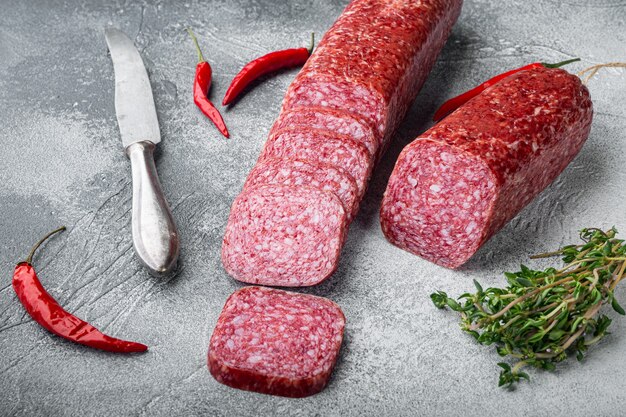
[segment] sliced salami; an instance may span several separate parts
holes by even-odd
[[[258,287],[246,287],[236,291],[228,298],[209,342],[208,365],[210,372],[217,381],[234,388],[287,397],[304,397],[318,393],[326,386],[336,362],[342,342],[345,323],[345,317],[339,306],[325,298],[273,289]]]
[[[321,190],[333,192],[341,201],[350,218],[358,210],[359,196],[357,184],[350,174],[344,170],[328,164],[315,163],[301,160],[281,159],[266,159],[265,161],[256,165],[248,177],[243,189],[252,188],[260,185],[277,184],[295,186],[309,186]]]
[[[553,181],[577,154],[589,135],[592,117],[592,105],[587,88],[583,86],[578,78],[560,69],[536,68],[510,76],[473,99],[417,139],[402,151],[389,181],[382,204],[380,218],[383,231],[388,240],[399,247],[446,267],[456,268],[464,263],[495,233]]]
[[[347,215],[339,198],[334,193],[303,186],[267,185],[247,189],[234,200],[228,221],[222,247],[222,262],[226,270],[231,276],[240,281],[255,284],[292,287],[314,285],[326,279],[336,269],[347,226]]]
[[[363,195],[372,170],[373,163],[369,153],[364,145],[345,135],[341,135],[317,129],[309,129],[296,128],[282,130],[268,139],[259,158],[259,163],[269,159],[299,159],[315,163],[328,164],[344,170],[349,173],[356,182],[359,192],[359,200]]]
[[[320,107],[298,107],[290,110],[285,113],[281,114],[270,131],[270,136],[284,128],[293,128],[299,126],[330,131],[339,134],[348,136],[355,140],[364,144],[372,156],[376,158],[380,144],[379,140],[375,131],[362,117],[344,110]]]
[[[306,129],[302,128],[284,129],[271,136],[266,143],[259,160],[261,162],[269,158],[276,159],[297,159],[311,161],[315,163],[329,164],[347,171],[353,177],[357,184],[359,192],[359,199],[363,196],[373,165],[372,158],[364,145],[345,135],[341,135],[317,129]]]
[[[401,0],[395,1],[373,0],[352,1],[327,33],[290,87],[283,103],[283,110],[301,106],[322,106],[348,110],[360,114],[375,125],[381,137],[389,139],[399,124],[423,84],[447,38],[461,10],[462,0]]]
[[[261,164],[268,160],[303,160],[320,166],[326,164],[344,170],[352,176],[358,187],[358,201],[363,197],[373,168],[430,71],[460,12],[462,0],[353,0],[324,37],[286,93],[280,117],[257,162]],[[337,214],[341,201],[336,194],[314,188],[275,185],[247,187],[233,205],[222,252],[224,266],[229,273],[241,281],[271,285],[312,285],[324,279],[336,268],[348,218],[345,212]],[[371,126],[375,135],[360,136],[362,126]],[[315,109],[305,115],[298,115],[298,108]]]

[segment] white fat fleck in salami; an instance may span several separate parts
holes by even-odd
[[[266,159],[265,161],[256,165],[248,176],[244,189],[253,188],[260,185],[277,184],[295,186],[307,186],[334,193],[342,202],[345,209],[350,218],[358,210],[359,196],[357,184],[350,174],[344,170],[328,164],[315,163],[301,160],[283,159]]]
[[[337,196],[330,192],[302,186],[266,185],[247,189],[234,200],[228,221],[222,247],[222,262],[226,270],[231,276],[240,281],[255,284],[292,287],[315,285],[327,278],[337,268],[341,248],[344,242],[347,219],[346,213],[341,202]]]
[[[266,143],[259,160],[261,162],[268,158],[279,159],[297,159],[311,161],[317,163],[329,164],[347,171],[355,180],[359,190],[359,198],[363,196],[374,164],[372,158],[364,145],[347,136],[325,131],[318,129],[306,129],[302,127],[295,127],[291,129],[284,129],[271,136]]]
[[[361,117],[355,114],[345,110],[339,110],[326,107],[298,107],[281,114],[273,126],[270,132],[270,136],[282,129],[300,126],[333,132],[337,134],[346,135],[359,142],[363,143],[367,148],[371,156],[376,158],[380,145],[380,141],[374,129]]]
[[[287,397],[304,397],[318,393],[327,385],[341,346],[345,324],[345,317],[337,304],[325,298],[273,289],[258,287],[245,287],[235,292],[228,298],[209,342],[208,365],[210,372],[217,381],[234,388]]]
[[[382,203],[380,217],[382,229],[388,240],[401,248],[444,266],[454,268],[461,266],[493,235],[554,180],[578,153],[589,135],[593,111],[589,93],[577,77],[560,69],[548,69],[543,67],[517,73],[494,85],[464,105],[406,147],[399,157],[388,184]]]

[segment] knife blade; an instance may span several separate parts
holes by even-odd
[[[133,143],[147,140],[157,145],[161,140],[160,132],[154,100],[150,83],[142,58],[131,40],[120,30],[108,27],[105,31],[105,36],[114,66],[115,78],[115,105],[117,118],[124,148]]]
[[[133,188],[132,209],[132,238],[135,251],[138,257],[152,275],[161,276],[170,274],[176,267],[179,251],[179,242],[178,235],[171,211],[163,194],[154,161],[154,146],[161,141],[159,125],[150,82],[142,58],[131,40],[120,30],[110,27],[105,29],[105,38],[112,58],[115,76],[115,108],[123,146],[131,162]]]

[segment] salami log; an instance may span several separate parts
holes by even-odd
[[[222,262],[227,272],[237,280],[254,284],[284,286],[308,286],[317,284],[327,278],[336,269],[347,226],[347,217],[341,201],[333,193],[303,186],[265,185],[244,190],[234,201],[228,221],[222,247]]]
[[[365,146],[348,136],[317,129],[306,129],[302,127],[296,127],[279,131],[269,138],[264,147],[258,162],[262,162],[269,158],[278,159],[299,159],[311,161],[318,163],[329,164],[347,171],[355,179],[359,192],[359,198],[363,196],[373,167],[373,156],[369,154]]]
[[[321,106],[347,110],[359,114],[374,124],[380,136],[388,140],[403,118],[409,106],[421,88],[460,13],[462,0],[358,0],[350,3],[341,16],[329,30],[288,90],[283,105],[283,110],[301,106]]]
[[[468,102],[406,147],[399,156],[383,199],[380,217],[383,232],[389,241],[403,249],[443,266],[455,268],[463,264],[495,233],[555,179],[577,154],[589,135],[593,112],[589,92],[576,76],[560,69],[548,69],[543,67],[521,72],[506,78]]]
[[[233,294],[228,298],[209,342],[208,365],[210,372],[217,381],[234,388],[287,397],[304,397],[318,393],[327,385],[341,346],[345,324],[345,317],[337,304],[325,298],[273,289],[257,287],[244,287]]]
[[[362,117],[343,110],[338,110],[330,108],[318,107],[298,107],[281,114],[270,131],[270,137],[275,133],[286,128],[293,128],[301,126],[307,128],[320,129],[342,135],[346,135],[359,142],[364,144],[372,156],[376,157],[380,144],[377,135],[372,127]]]
[[[290,87],[284,99],[281,113],[258,161],[263,164],[279,160],[301,160],[319,166],[331,165],[350,174],[358,186],[358,201],[362,198],[374,165],[428,75],[460,12],[462,0],[353,0],[322,40],[316,50]],[[339,194],[327,191],[329,184],[314,179],[308,187],[248,185],[232,206],[223,246],[222,259],[225,268],[234,278],[246,282],[282,286],[312,285],[323,280],[337,267],[338,257],[351,213],[339,212]],[[374,134],[366,133],[368,125]]]
[[[359,200],[359,194],[356,182],[345,170],[326,164],[314,163],[302,160],[282,159],[268,159],[254,167],[244,185],[244,189],[253,188],[260,185],[277,184],[296,186],[307,186],[334,193],[341,201],[349,217],[357,212]]]

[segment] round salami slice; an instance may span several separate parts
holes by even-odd
[[[553,181],[577,154],[589,135],[592,117],[592,105],[588,91],[577,77],[560,69],[537,68],[512,75],[483,92],[419,137],[402,151],[391,176],[383,200],[380,217],[383,231],[389,241],[402,248],[443,266],[454,268],[461,266],[495,233]]]
[[[287,397],[304,397],[318,393],[326,386],[337,359],[342,342],[345,323],[345,317],[339,306],[325,298],[273,289],[252,286],[239,289],[229,297],[219,317],[209,343],[208,366],[211,374],[219,382],[234,388]]]
[[[295,128],[291,129],[285,129],[268,138],[259,159],[260,162],[268,158],[279,159],[297,159],[332,165],[345,170],[353,177],[357,184],[359,192],[359,198],[363,197],[373,166],[372,158],[364,145],[345,135],[341,135],[317,129]]]
[[[378,137],[373,128],[361,117],[344,110],[320,107],[296,107],[280,115],[270,131],[270,136],[284,128],[291,128],[299,126],[330,131],[339,134],[348,136],[365,145],[372,156],[376,158],[380,144]]]
[[[267,159],[255,166],[249,175],[243,189],[252,188],[260,185],[277,184],[295,186],[309,186],[321,190],[333,192],[341,200],[346,211],[350,218],[357,212],[359,201],[358,187],[352,176],[342,169],[328,164],[315,163],[301,160],[281,159]]]
[[[255,284],[292,287],[314,285],[322,281],[332,274],[337,266],[347,227],[347,216],[339,197],[330,192],[302,186],[266,185],[247,189],[234,200],[228,221],[222,247],[222,262],[226,270],[231,276],[240,281]]]

